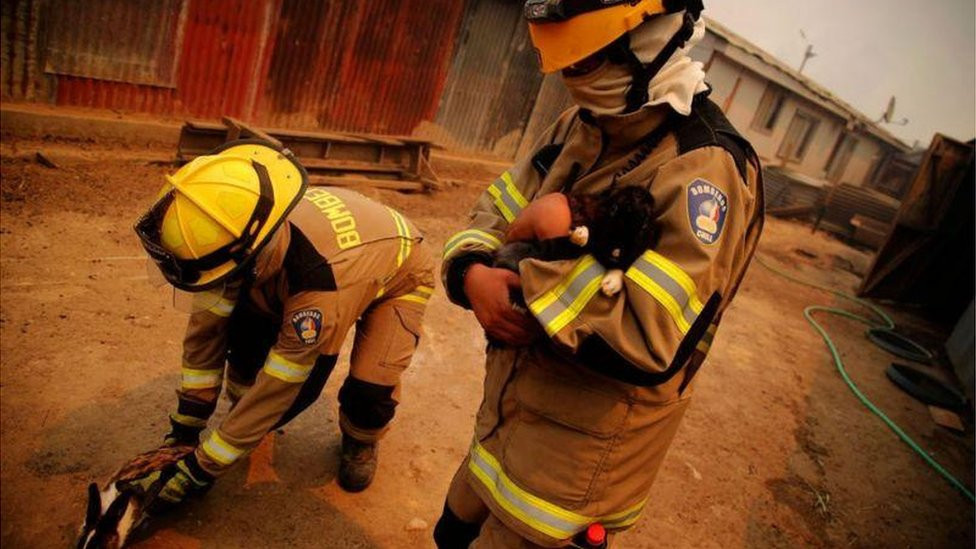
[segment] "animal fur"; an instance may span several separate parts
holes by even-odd
[[[80,530],[76,548],[81,549],[116,549],[124,546],[131,532],[146,519],[145,508],[148,503],[146,494],[130,483],[132,481],[168,467],[194,451],[195,447],[188,445],[166,446],[138,455],[126,464],[110,478],[104,489],[100,490],[95,482],[89,485],[86,518]]]

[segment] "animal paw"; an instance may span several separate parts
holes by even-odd
[[[605,296],[611,297],[620,292],[623,286],[623,271],[619,269],[610,269],[604,276],[601,282],[601,290]]]
[[[589,235],[588,226],[582,225],[574,228],[571,232],[570,237],[570,241],[574,244],[581,247],[586,245],[589,239]]]

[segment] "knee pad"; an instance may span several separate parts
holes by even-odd
[[[443,512],[434,529],[433,538],[438,549],[467,549],[472,542],[477,538],[480,532],[481,524],[464,522],[452,511],[445,502]]]
[[[339,392],[338,397],[340,405],[340,410],[354,426],[364,429],[379,429],[386,426],[394,416],[397,403],[392,397],[394,387],[379,385],[348,377]]]

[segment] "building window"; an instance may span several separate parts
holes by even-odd
[[[827,179],[836,182],[841,178],[854,151],[858,142],[857,138],[846,132],[840,133],[824,168]]]
[[[820,122],[813,115],[801,111],[797,111],[790,124],[778,153],[779,156],[791,161],[800,162],[803,158]]]
[[[755,117],[752,124],[753,128],[764,133],[772,133],[783,109],[786,98],[786,94],[784,90],[772,84],[769,84],[761,100]]]

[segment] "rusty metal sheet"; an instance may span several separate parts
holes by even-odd
[[[222,115],[247,116],[254,98],[253,83],[262,64],[263,41],[266,37],[268,18],[273,15],[274,1],[222,0],[195,1],[184,0],[180,7],[185,10],[185,24],[169,31],[174,34],[170,39],[180,42],[179,55],[175,70],[175,87],[170,88],[81,76],[59,75],[56,99],[57,104],[105,108],[179,116],[218,117]],[[95,28],[78,39],[105,40],[102,35],[111,34],[112,28],[89,21],[84,24]],[[119,0],[104,0],[100,4],[108,10],[119,5]],[[132,25],[142,32],[152,27],[136,22]],[[100,17],[97,13],[88,17],[97,22]]]
[[[464,148],[489,151],[509,157],[515,153],[536,100],[543,78],[538,66],[523,17],[520,3],[502,0],[472,0],[468,4],[460,40],[437,117],[437,123],[447,131],[454,142]]]
[[[186,13],[186,2],[182,0],[132,0],[125,2],[114,0],[51,0],[44,5],[44,17],[46,21],[45,71],[51,73],[94,78],[106,80],[167,87],[175,87],[178,55]]]
[[[217,119],[227,115],[268,126],[369,132],[375,134],[409,134],[422,122],[435,118],[465,4],[452,0],[406,0],[395,3],[342,0],[167,0],[156,2],[146,0],[12,0],[3,2],[3,98],[30,98],[25,90],[49,79],[57,85],[51,99],[57,104],[149,113],[158,115]],[[49,75],[30,70],[30,59],[46,58]],[[50,37],[40,45],[30,41],[37,35]]]
[[[46,98],[50,95],[51,79],[45,78],[41,70],[37,44],[41,7],[41,0],[4,0],[0,5],[0,95],[6,100],[37,100]]]
[[[321,128],[391,134],[409,134],[421,121],[433,119],[445,79],[464,4],[450,0],[407,0],[394,4],[348,0],[325,3],[309,0],[284,0],[273,40],[273,51],[256,121],[266,125],[297,128]]]

